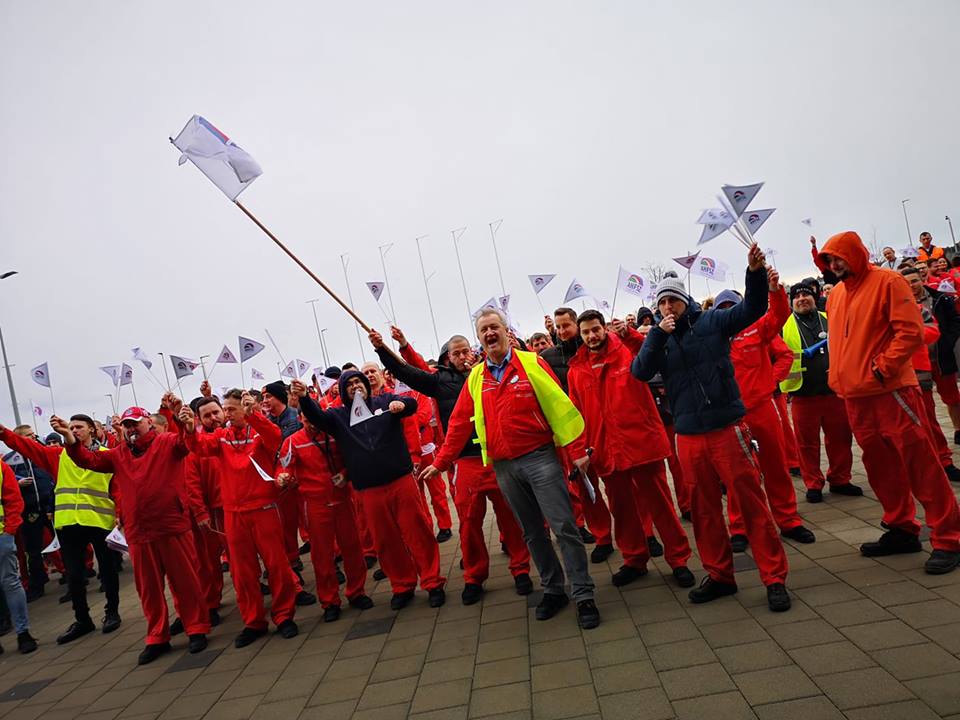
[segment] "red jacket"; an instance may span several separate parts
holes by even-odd
[[[18,481],[13,470],[7,463],[0,461],[2,468],[2,487],[0,487],[0,499],[3,509],[3,532],[10,535],[15,535],[22,522],[22,515],[25,503],[22,497]]]
[[[670,444],[648,385],[632,376],[630,369],[635,353],[614,333],[608,332],[606,349],[599,353],[592,352],[583,344],[569,362],[568,385],[570,398],[583,415],[586,427],[582,436],[571,445],[571,458],[584,457],[587,446],[594,449],[590,464],[601,477],[610,473],[665,459],[671,455]]]
[[[516,353],[512,353],[500,382],[496,381],[484,361],[482,398],[488,457],[491,461],[496,460],[514,459],[548,444],[553,446],[553,434]],[[469,384],[465,384],[457,400],[448,425],[444,447],[434,462],[436,468],[443,471],[449,468],[473,433],[474,402],[469,391]],[[556,376],[545,361],[538,357],[539,365],[559,384]]]
[[[245,511],[259,509],[275,503],[278,497],[278,489],[275,483],[264,480],[253,465],[251,457],[267,475],[273,476],[281,439],[281,432],[278,426],[256,411],[248,416],[246,426],[241,429],[233,426],[218,429],[212,433],[188,435],[187,441],[191,450],[201,456],[219,458],[221,462],[221,495],[224,509],[228,511]]]
[[[292,475],[298,485],[301,495],[327,505],[332,505],[349,501],[351,496],[349,485],[337,487],[333,484],[333,476],[344,472],[343,465],[334,440],[323,431],[312,437],[304,427],[283,441],[280,456],[280,472],[284,471]]]
[[[793,360],[792,351],[782,342],[774,348],[773,344],[790,314],[789,306],[784,290],[769,293],[769,309],[763,317],[731,340],[730,357],[735,369],[735,378],[740,390],[745,407],[749,412],[771,398],[777,385],[776,375],[771,359],[771,349],[777,350],[778,371],[783,372],[783,362],[788,373]]]
[[[191,528],[184,477],[185,460],[188,453],[182,426],[178,433],[156,433],[151,443],[141,455],[135,456],[126,442],[106,451],[93,452],[76,442],[65,450],[78,466],[97,471],[114,473],[113,482],[119,487],[120,495],[119,511],[123,521],[124,534],[129,543],[147,543],[160,538],[189,532]]]

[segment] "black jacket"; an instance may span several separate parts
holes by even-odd
[[[23,516],[52,513],[54,509],[54,496],[55,480],[50,474],[27,459],[17,452],[11,452],[3,456],[3,461],[10,465],[18,481],[23,478],[32,477],[34,481],[29,485],[21,485],[20,489],[24,502]]]
[[[564,392],[568,393],[568,384],[567,379],[569,362],[579,349],[583,342],[580,336],[578,335],[569,340],[561,341],[555,345],[546,349],[541,353],[541,357],[547,362],[559,380]]]
[[[937,356],[937,361],[941,374],[949,374],[957,372],[958,366],[954,348],[957,341],[960,337],[960,318],[957,314],[953,297],[947,294],[928,287],[926,290],[932,298],[932,310],[941,334],[936,346]]]
[[[767,308],[768,294],[766,271],[760,268],[754,272],[747,271],[744,300],[730,309],[702,311],[698,303],[693,302],[677,323],[673,334],[668,334],[656,326],[650,331],[631,367],[632,375],[643,381],[650,381],[659,371],[662,375],[678,434],[700,434],[727,427],[743,418],[745,411],[730,358],[730,338],[744,330],[763,316]]]
[[[300,409],[306,419],[316,428],[334,436],[347,472],[347,479],[359,490],[386,485],[412,472],[413,467],[401,419],[416,413],[417,403],[414,398],[384,393],[371,399],[369,383],[361,373],[350,370],[340,377],[340,390],[345,406],[322,410],[309,395],[300,399]],[[375,416],[350,427],[351,403],[345,390],[346,380],[355,375],[361,376],[367,389],[367,405]],[[397,414],[390,413],[387,407],[393,401],[401,401],[405,406],[404,412]]]
[[[394,354],[382,348],[376,351],[384,366],[388,370],[397,378],[413,389],[429,397],[436,399],[442,428],[446,432],[451,414],[463,387],[468,379],[466,375],[444,365],[438,365],[436,372],[426,372],[407,363],[398,361]],[[457,457],[470,456],[480,457],[481,453],[479,444],[472,441],[476,436],[475,430]]]

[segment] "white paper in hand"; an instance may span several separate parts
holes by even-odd
[[[54,552],[60,550],[60,545],[58,535],[57,537],[56,533],[52,541],[46,548],[42,550],[42,554],[46,554]]]
[[[590,481],[585,472],[579,473],[586,491],[591,503],[592,504],[596,502],[596,493],[592,483]]]
[[[119,527],[115,527],[106,537],[105,540],[106,544],[112,549],[119,552],[126,552],[129,550],[125,535]]]
[[[274,482],[274,478],[264,471],[260,465],[256,462],[251,455],[250,460],[254,468],[264,481],[269,482]]]
[[[373,415],[361,394],[358,390],[354,395],[350,413],[350,425],[351,427],[368,420],[372,418]]]

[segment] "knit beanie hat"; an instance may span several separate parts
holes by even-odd
[[[288,398],[286,385],[282,381],[278,380],[279,381],[274,381],[264,386],[263,390],[282,402],[283,404],[287,404],[287,400]]]
[[[656,287],[656,301],[658,305],[662,297],[672,297],[680,300],[687,304],[688,306],[692,304],[692,300],[687,293],[683,282],[678,278],[668,277],[664,277]]]

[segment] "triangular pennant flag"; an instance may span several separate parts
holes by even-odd
[[[374,416],[362,395],[359,389],[353,397],[350,413],[350,425],[351,427],[368,420],[374,417]]]
[[[42,550],[42,554],[47,554],[61,550],[60,549],[60,544],[58,536],[55,534],[53,539],[47,547]]]
[[[500,310],[499,304],[495,298],[491,297],[484,303],[473,313],[473,317],[476,318],[485,310],[488,309]]]
[[[175,375],[178,380],[193,374],[194,370],[199,367],[199,363],[186,358],[170,355],[170,360],[175,373]]]
[[[252,339],[241,336],[238,337],[240,356],[240,362],[246,362],[261,352],[265,347],[265,345]]]
[[[113,365],[111,366],[101,366],[99,369],[108,375],[111,379],[114,386],[118,385],[120,380],[120,371],[121,369],[119,365]]]
[[[251,380],[259,380],[261,381],[266,379],[263,373],[256,369],[251,369]]]
[[[702,245],[720,235],[731,227],[733,221],[727,222],[726,221],[721,223],[713,223],[704,225],[700,238],[697,244]]]
[[[181,165],[188,159],[222,191],[233,202],[245,188],[262,173],[262,169],[254,159],[209,122],[198,115],[194,115],[172,142],[182,153],[179,161]]]
[[[674,262],[678,263],[683,267],[688,269],[692,267],[701,252],[699,251],[693,254],[678,258],[673,258]]]
[[[711,209],[703,210],[697,221],[697,224],[707,224],[728,222],[732,223],[734,219],[726,210],[718,208]]]
[[[506,313],[508,312],[508,307],[511,295],[507,294],[499,297],[498,300],[501,309]]]
[[[290,361],[287,365],[281,372],[281,377],[286,377],[292,379],[298,379],[297,371],[295,361]]]
[[[322,374],[317,374],[317,382],[321,394],[326,394],[330,388],[337,384],[337,380],[328,377]]]
[[[808,217],[801,220],[801,223],[807,226],[812,228],[812,219]]]
[[[274,482],[274,478],[264,471],[262,467],[258,464],[252,456],[249,456],[251,462],[253,466],[262,479],[267,482]]]
[[[542,274],[540,275],[528,275],[528,277],[535,293],[538,294],[557,276],[554,274]]]
[[[744,214],[743,218],[751,234],[755,233],[766,221],[776,209],[764,209],[751,211]]]
[[[915,258],[919,257],[919,250],[914,247],[901,248],[900,253],[901,257],[906,258]]]
[[[127,552],[129,549],[127,541],[123,532],[119,527],[116,527],[106,536],[105,541],[108,546],[115,551],[120,552]]]
[[[310,369],[310,363],[300,359],[296,359],[297,371],[297,377],[300,378]]]
[[[121,386],[133,384],[133,368],[125,363],[123,363],[121,368],[120,383]]]
[[[289,442],[287,451],[284,455],[279,458],[280,465],[284,468],[288,468],[293,458],[293,448],[294,450],[293,442]]]
[[[216,363],[231,364],[236,364],[238,361],[236,357],[228,347],[224,345],[217,358]]]
[[[952,294],[956,294],[956,288],[953,282],[948,278],[944,278],[946,279],[941,280],[936,288],[938,292]]]
[[[50,375],[49,374],[48,363],[45,362],[35,367],[31,371],[31,377],[39,385],[49,388],[51,385]]]
[[[140,361],[149,371],[152,367],[152,362],[143,350],[139,347],[132,348],[133,359]]]
[[[371,282],[366,282],[366,285],[376,301],[379,301],[385,286],[384,282],[376,281]]]
[[[729,202],[737,217],[740,217],[755,197],[765,183],[761,182],[743,186],[723,185],[721,189],[724,195]]]
[[[644,278],[638,274],[629,272],[622,267],[619,268],[618,283],[618,288],[623,291],[643,298],[644,291],[647,284]]]
[[[394,393],[398,395],[413,393],[413,390],[405,383],[402,380],[396,379],[394,387]]]
[[[590,297],[590,295],[580,283],[574,278],[569,286],[564,298],[564,303],[580,298]]]

